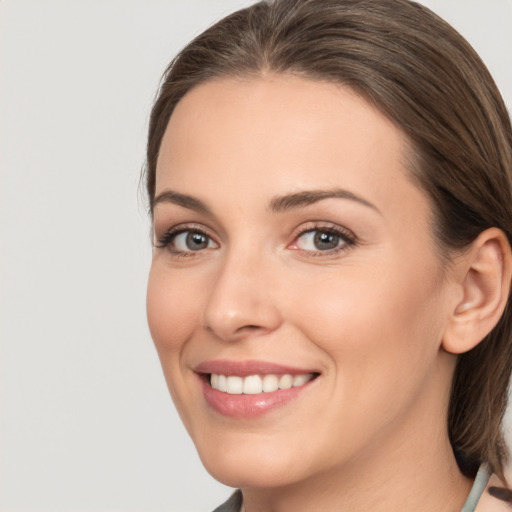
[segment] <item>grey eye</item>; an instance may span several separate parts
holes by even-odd
[[[204,233],[191,231],[185,231],[175,236],[173,242],[174,248],[178,251],[183,252],[198,251],[209,248],[214,247],[215,245],[209,236],[205,235]]]
[[[319,231],[316,231],[314,235],[314,243],[315,247],[319,250],[326,250],[333,249],[339,246],[340,238],[338,235],[331,233]]]
[[[338,248],[346,244],[346,241],[338,234],[327,231],[315,230],[311,230],[301,235],[297,240],[297,247],[306,251],[326,251]]]

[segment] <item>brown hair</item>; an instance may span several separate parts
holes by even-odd
[[[440,252],[445,256],[468,245],[486,228],[494,226],[503,230],[512,244],[512,130],[508,113],[494,81],[475,51],[455,30],[425,7],[407,0],[277,0],[263,1],[228,16],[204,32],[183,49],[167,68],[150,119],[145,176],[150,205],[154,199],[156,163],[163,134],[176,103],[194,86],[218,77],[256,75],[267,72],[296,74],[313,79],[333,81],[352,88],[377,107],[409,137],[414,153],[411,163],[412,174],[431,198],[434,212],[433,230]],[[505,455],[501,424],[506,405],[508,384],[512,364],[512,308],[509,303],[497,327],[475,348],[459,357],[454,378],[449,411],[448,426],[451,442],[473,466],[486,460],[501,476]]]

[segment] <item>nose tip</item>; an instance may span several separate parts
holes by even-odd
[[[274,297],[269,292],[271,287],[266,285],[266,280],[261,274],[247,273],[240,274],[226,269],[217,280],[204,310],[203,326],[219,338],[225,341],[235,341],[250,336],[264,335],[276,329],[281,324],[281,317]]]
[[[217,337],[225,341],[234,341],[249,336],[261,335],[270,332],[275,329],[275,323],[267,317],[266,319],[261,318],[259,324],[251,323],[257,321],[254,319],[248,320],[237,312],[230,311],[224,314],[208,315],[207,320],[204,327],[211,332]]]

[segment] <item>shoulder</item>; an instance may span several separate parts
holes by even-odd
[[[231,496],[225,503],[216,508],[213,512],[240,512],[242,504],[242,494],[240,490],[236,490]]]
[[[512,493],[502,481],[495,475],[491,475],[486,487],[475,509],[475,512],[512,512]]]

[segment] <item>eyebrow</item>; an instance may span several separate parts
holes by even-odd
[[[276,212],[283,212],[293,209],[302,208],[323,200],[333,198],[351,200],[370,208],[380,213],[377,207],[367,200],[347,190],[337,188],[326,190],[316,190],[302,191],[273,198],[270,203],[270,210]]]
[[[323,200],[333,198],[351,200],[370,208],[380,213],[377,207],[365,199],[349,191],[338,188],[326,190],[307,190],[275,197],[270,201],[269,208],[271,212],[283,212],[294,209],[302,208]],[[193,210],[199,213],[211,215],[212,213],[209,207],[202,201],[194,197],[171,190],[166,190],[155,197],[151,203],[151,212],[157,204],[165,203],[169,203]]]
[[[155,197],[151,203],[151,212],[157,204],[164,203],[169,203],[173,204],[205,214],[211,214],[211,210],[207,207],[205,203],[198,199],[188,195],[169,190],[166,190]]]

